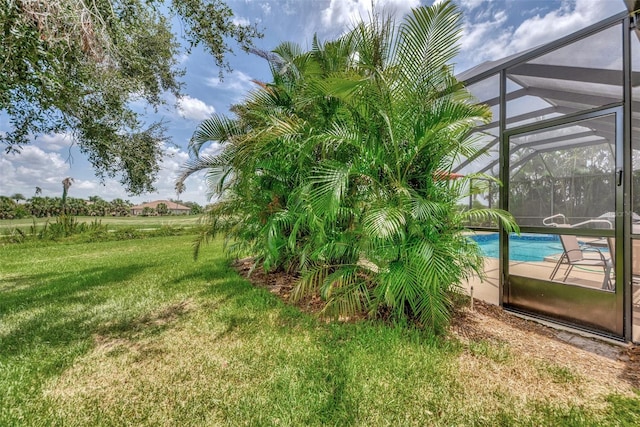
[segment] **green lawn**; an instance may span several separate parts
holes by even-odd
[[[525,397],[500,378],[519,369],[521,363],[506,348],[483,342],[466,345],[453,340],[431,338],[415,330],[369,323],[349,324],[327,324],[286,305],[266,290],[253,287],[228,267],[219,241],[205,246],[197,263],[192,260],[191,235],[87,244],[0,245],[0,426],[81,426],[334,425],[338,426],[461,425],[640,425],[640,399],[609,394],[590,402],[573,402],[559,397]],[[494,371],[492,383],[480,382],[461,367],[461,357]],[[570,395],[580,389],[581,373],[561,372],[555,385]],[[536,382],[561,368],[550,367],[526,381]]]
[[[145,217],[141,216],[121,217],[91,217],[75,216],[76,221],[90,224],[95,221],[99,222],[103,225],[107,225],[110,229],[114,229],[126,227],[132,227],[140,229],[148,229],[159,228],[163,226],[185,227],[199,224],[201,215],[183,215],[179,216],[153,216]],[[35,224],[38,229],[42,228],[47,222],[54,223],[57,219],[53,217],[51,218],[32,218],[5,220],[0,220],[0,235],[9,233],[14,229],[18,228],[27,231]]]

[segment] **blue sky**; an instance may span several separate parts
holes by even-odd
[[[269,80],[269,71],[265,60],[238,50],[228,58],[234,71],[221,81],[212,58],[197,48],[190,54],[181,56],[181,66],[186,69],[184,95],[180,100],[167,96],[167,105],[156,112],[139,103],[134,106],[144,112],[149,122],[161,119],[166,123],[174,145],[167,146],[162,168],[155,185],[158,191],[137,196],[128,196],[117,180],[107,180],[103,185],[95,176],[89,164],[68,135],[40,135],[18,155],[0,153],[0,195],[19,193],[32,198],[36,186],[41,187],[43,196],[60,196],[64,177],[73,177],[75,181],[69,192],[70,197],[86,198],[95,194],[107,200],[122,198],[135,203],[159,199],[175,198],[174,184],[180,167],[188,160],[187,144],[198,123],[212,114],[229,114],[229,106],[240,101],[254,86],[251,80]],[[559,38],[627,9],[623,0],[455,0],[463,12],[465,24],[460,53],[455,62],[456,74],[485,61],[498,59]],[[256,41],[256,47],[270,51],[282,41],[291,41],[309,49],[314,32],[323,40],[334,38],[361,17],[367,18],[371,10],[371,0],[227,0],[237,20],[244,23],[256,23],[266,36]],[[203,205],[207,203],[207,189],[202,175],[194,175],[186,181],[186,190],[181,196],[182,200],[193,201]],[[431,4],[434,0],[376,0],[377,7],[394,11],[397,21],[413,7]],[[9,124],[0,118],[0,131]],[[176,34],[180,37],[180,24],[175,25]]]

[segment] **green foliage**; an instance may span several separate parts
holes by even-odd
[[[53,132],[68,132],[73,134],[79,147],[87,155],[99,177],[121,175],[121,182],[129,192],[136,194],[152,190],[166,136],[162,123],[143,124],[137,112],[131,110],[131,101],[137,99],[145,101],[155,108],[164,102],[162,94],[167,91],[179,97],[183,70],[178,68],[179,43],[171,31],[171,18],[177,15],[183,19],[183,28],[192,46],[200,43],[211,53],[218,67],[229,68],[224,58],[231,50],[229,40],[237,42],[244,49],[248,49],[253,38],[261,36],[255,27],[235,24],[231,10],[221,0],[119,0],[84,2],[69,0],[30,1],[22,0],[2,0],[0,11],[2,34],[0,38],[0,111],[9,115],[12,128],[0,137],[8,152],[19,152],[22,146],[31,142],[31,135]]]
[[[514,224],[509,214],[494,210],[459,211],[457,204],[468,186],[469,177],[456,181],[445,179],[459,155],[472,156],[477,148],[466,138],[473,127],[490,119],[490,108],[477,105],[452,74],[449,63],[455,55],[461,27],[459,14],[455,6],[446,2],[416,9],[396,28],[391,20],[375,16],[372,22],[358,24],[351,32],[334,41],[322,43],[316,37],[308,53],[287,42],[279,46],[271,53],[261,53],[271,65],[273,81],[254,90],[243,103],[234,107],[235,119],[217,116],[203,122],[192,136],[191,147],[196,157],[186,166],[182,180],[191,173],[205,169],[212,189],[222,199],[208,211],[211,225],[194,248],[211,235],[222,233],[228,240],[230,253],[253,253],[266,270],[294,270],[302,276],[293,294],[297,297],[319,292],[326,304],[324,313],[333,316],[350,316],[364,311],[373,317],[384,315],[405,323],[407,318],[437,332],[447,323],[451,307],[449,296],[472,271],[481,271],[483,263],[478,247],[464,236],[468,220],[501,220],[505,227],[513,230]],[[223,153],[213,157],[197,156],[201,148],[211,140],[223,144]]]
[[[636,395],[634,398],[617,395],[612,395],[607,398],[609,404],[607,418],[611,421],[611,425],[630,426],[640,424],[640,407],[638,404],[638,399],[640,396],[640,391],[636,390]]]
[[[505,343],[497,343],[484,340],[472,342],[469,343],[469,351],[475,356],[481,356],[498,363],[505,363],[511,361],[513,357]]]
[[[54,240],[58,238],[65,237],[84,231],[84,223],[79,223],[75,217],[69,215],[63,214],[56,218],[55,223],[51,223],[47,229],[47,233],[49,238]]]
[[[145,206],[142,211],[141,214],[143,216],[149,216],[157,214],[155,209],[148,206]]]
[[[158,215],[168,215],[169,213],[169,211],[167,205],[164,203],[159,203],[157,206],[156,211]]]
[[[25,196],[23,194],[19,193],[16,193],[10,196],[10,198],[14,200],[15,200],[16,203],[18,203],[22,200],[26,200]]]
[[[5,196],[0,196],[0,219],[15,219],[26,218],[32,216],[38,218],[49,217],[53,217],[63,214],[66,208],[66,213],[73,216],[130,216],[130,211],[131,203],[118,198],[108,202],[96,196],[89,197],[89,201],[77,198],[68,197],[63,193],[66,198],[39,197],[37,196],[30,199],[26,199],[25,203],[18,204],[11,199]]]
[[[186,202],[185,205],[190,207],[190,215],[198,215],[204,213],[204,208],[197,203],[193,202]]]
[[[28,214],[27,210],[24,206],[17,203],[13,197],[0,196],[0,219],[18,219],[26,217]]]
[[[183,235],[188,234],[192,235],[197,232],[197,228],[166,224],[148,224],[142,223],[137,226],[132,225],[116,227],[110,227],[109,223],[103,224],[101,219],[94,219],[90,221],[82,220],[70,215],[59,215],[53,223],[48,219],[40,225],[33,218],[33,224],[28,228],[11,227],[0,236],[0,243],[14,243],[25,244],[31,242],[64,242],[68,243],[79,242],[102,242],[118,240],[126,240]],[[149,225],[155,225],[151,229]]]

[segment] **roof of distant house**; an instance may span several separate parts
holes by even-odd
[[[143,209],[146,207],[154,209],[157,209],[158,205],[162,203],[166,205],[169,210],[190,210],[191,208],[172,201],[166,200],[158,200],[156,201],[148,202],[141,204],[133,206],[129,209]]]

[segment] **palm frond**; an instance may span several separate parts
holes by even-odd
[[[428,8],[424,7],[413,9],[411,14],[407,15],[399,30],[400,35],[398,45],[398,61],[407,67],[409,76],[418,77],[421,71],[428,69],[435,70],[442,69],[455,57],[459,50],[458,41],[461,34],[461,24],[460,13],[453,3],[445,1]]]
[[[341,266],[325,278],[320,288],[320,294],[326,302],[322,312],[336,317],[341,316],[350,316],[363,312],[363,303],[368,305],[369,301],[369,293],[364,278],[359,275],[360,268],[356,265]]]
[[[315,211],[330,218],[335,218],[341,201],[347,190],[350,173],[350,165],[330,163],[327,162],[320,165],[313,170],[309,180],[312,186],[310,193],[311,203]]]
[[[294,302],[298,301],[303,297],[311,294],[318,290],[331,270],[328,265],[321,263],[316,263],[308,268],[303,274],[301,278],[294,287],[291,295]]]
[[[480,221],[485,222],[491,220],[495,221],[501,224],[501,227],[510,233],[519,233],[519,228],[515,219],[511,213],[500,209],[470,209],[460,213],[460,216],[463,221]]]
[[[233,137],[242,133],[242,129],[239,125],[238,121],[221,115],[215,115],[200,123],[190,140],[189,145],[189,149],[191,153],[197,156],[205,143],[215,142],[222,144],[229,141]]]
[[[417,195],[411,198],[411,214],[414,220],[423,222],[428,221],[436,221],[447,213],[447,208],[441,203],[428,200]]]
[[[392,206],[386,206],[372,209],[366,212],[362,220],[364,230],[369,238],[388,239],[394,237],[402,237],[406,223],[405,210]]]

